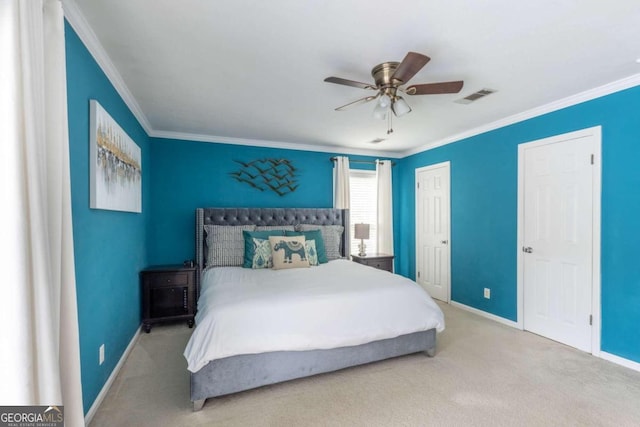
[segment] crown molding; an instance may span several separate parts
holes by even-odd
[[[401,153],[375,150],[358,149],[346,147],[306,144],[299,144],[287,142],[224,137],[186,133],[161,131],[154,130],[139,105],[84,16],[74,0],[62,0],[65,17],[95,60],[145,131],[150,137],[176,139],[204,142],[265,147],[296,150],[385,157],[396,158],[401,157]]]
[[[154,138],[160,138],[212,143],[249,146],[292,150],[321,152],[341,154],[360,155],[376,157],[395,158],[401,158],[401,152],[360,149],[341,146],[337,146],[318,144],[302,144],[287,142],[227,137],[167,131],[152,131],[148,135]]]
[[[565,108],[569,107],[604,96],[640,85],[640,74],[636,74],[631,76],[549,103],[487,124],[477,127],[473,129],[444,138],[433,143],[428,144],[412,149],[404,151],[400,153],[402,158],[423,152],[497,129]]]
[[[149,136],[158,138],[181,139],[193,141],[298,150],[372,156],[381,156],[393,158],[403,158],[520,122],[555,111],[640,85],[640,73],[537,107],[427,144],[404,151],[393,151],[371,150],[337,146],[320,145],[226,137],[154,130],[140,107],[80,10],[74,0],[62,0],[65,17],[98,64],[116,90]]]
[[[122,77],[104,49],[102,45],[74,0],[62,0],[62,3],[65,17],[74,30],[120,96],[148,135],[152,130],[151,125],[134,97],[126,85]]]

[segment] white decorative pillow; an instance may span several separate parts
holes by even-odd
[[[298,268],[304,267],[308,268],[310,264],[307,258],[304,236],[270,236],[269,239],[273,261],[273,270],[281,269]]]
[[[319,265],[318,254],[316,248],[316,241],[314,240],[305,240],[305,248],[307,256],[308,261],[310,266],[315,266]]]
[[[268,239],[263,239],[253,238],[254,250],[251,268],[256,269],[267,268],[271,268],[273,264],[272,253],[270,243]]]
[[[207,253],[206,259],[208,267],[219,266],[242,266],[244,254],[244,240],[242,230],[251,231],[255,230],[255,225],[230,226],[214,225],[203,225],[206,233]]]
[[[344,231],[344,227],[340,225],[323,225],[303,224],[299,224],[295,227],[297,231],[303,231],[320,230],[323,240],[327,259],[332,260],[342,258],[341,251],[342,239],[342,235]]]

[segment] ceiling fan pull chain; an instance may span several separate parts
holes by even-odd
[[[392,114],[389,113],[388,116],[388,126],[387,135],[393,133],[392,124]]]

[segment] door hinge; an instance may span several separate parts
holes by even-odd
[[[592,323],[593,321],[593,317],[591,314],[589,317],[589,325],[590,325],[594,324]]]
[[[591,165],[594,165],[594,154],[591,154]]]
[[[419,270],[417,274],[418,278],[420,278],[420,274]]]
[[[419,181],[417,184],[417,188],[419,189],[420,188]]]

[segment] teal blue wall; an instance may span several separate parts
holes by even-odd
[[[404,158],[400,161],[399,185],[401,189],[394,202],[403,209],[396,209],[395,228],[399,236],[397,269],[402,274],[415,278],[415,169],[444,161],[451,161],[451,300],[512,320],[516,321],[517,187],[517,156],[518,144],[598,125],[602,125],[602,247],[601,251],[602,325],[602,350],[640,363],[640,267],[637,246],[640,232],[640,86],[623,91]],[[492,299],[488,300],[481,297],[484,286],[491,288]]]
[[[139,270],[150,264],[175,263],[194,256],[193,227],[194,208],[201,206],[312,207],[332,206],[332,166],[326,153],[149,138],[72,29],[66,25],[67,73],[73,215],[84,408],[88,411],[140,324]],[[640,234],[640,116],[640,88],[637,87],[398,160],[393,175],[396,270],[401,274],[415,278],[415,169],[447,160],[451,161],[452,300],[516,321],[517,146],[521,143],[597,125],[603,126],[602,257],[602,350],[640,363],[640,268],[635,242]],[[143,214],[138,214],[89,209],[89,99],[97,99],[141,148],[143,156]],[[228,173],[237,169],[233,160],[251,160],[266,157],[289,158],[300,170],[298,191],[281,197],[271,192],[261,192],[231,179]],[[106,363],[98,367],[98,346],[106,343]],[[493,289],[490,301],[481,297],[484,286]]]
[[[151,264],[179,263],[186,259],[194,259],[194,216],[196,207],[331,207],[333,203],[333,164],[329,160],[333,154],[329,153],[255,147],[225,144],[165,139],[151,139],[151,161],[153,165],[151,176],[151,207],[153,214],[150,220],[148,242],[149,260]],[[291,161],[297,169],[297,178],[300,185],[296,191],[280,196],[271,191],[261,191],[232,179],[229,173],[239,170],[239,166],[234,160],[246,162],[263,158],[285,158]],[[349,156],[353,159],[372,159],[362,156]]]
[[[333,164],[328,160],[333,154],[325,153],[149,138],[72,28],[66,24],[66,49],[73,219],[84,412],[88,411],[140,325],[140,297],[138,272],[149,264],[179,263],[194,256],[194,209],[201,206],[310,207],[332,206]],[[89,102],[95,98],[141,148],[143,157],[143,214],[89,209]],[[261,192],[231,179],[228,173],[237,170],[238,166],[233,160],[250,160],[267,157],[290,159],[298,169],[300,187],[295,192],[282,196],[269,192]],[[103,365],[98,365],[98,348],[103,342],[106,349],[106,359]],[[349,156],[353,159],[374,160],[365,156]],[[361,165],[353,165],[357,168],[368,168]]]
[[[146,228],[150,205],[149,198],[151,164],[149,152],[149,140],[146,134],[85,47],[70,26],[66,25],[66,55],[73,225],[82,376],[82,385],[84,409],[86,413],[116,365],[140,324],[140,299],[138,272],[146,263]],[[143,175],[143,214],[89,209],[89,99],[96,99],[141,148]],[[101,343],[105,344],[105,363],[98,366],[98,350]]]

